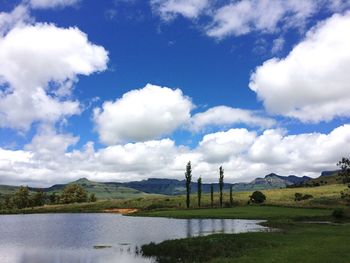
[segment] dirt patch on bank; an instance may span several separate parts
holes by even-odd
[[[129,214],[134,213],[138,211],[138,209],[132,208],[115,208],[111,209],[105,209],[104,212],[109,213],[125,214]]]

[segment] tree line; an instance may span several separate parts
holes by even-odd
[[[27,186],[22,186],[17,189],[14,193],[5,195],[3,202],[0,203],[0,209],[21,209],[29,207],[34,207],[46,205],[78,203],[89,202],[96,202],[97,199],[94,193],[89,194],[84,188],[75,184],[71,184],[64,187],[63,191],[59,194],[54,192],[49,195],[42,190],[38,190],[33,193],[32,194]]]
[[[190,161],[189,161],[186,166],[185,176],[186,186],[186,207],[189,208],[190,206],[191,184],[192,182],[192,166]],[[219,187],[219,202],[221,208],[223,205],[223,199],[224,177],[224,170],[222,166],[220,166],[219,169],[219,179],[218,183]],[[202,179],[200,175],[197,180],[197,193],[198,207],[201,207],[202,189]],[[210,188],[211,196],[211,207],[214,207],[214,184],[211,184]],[[233,197],[233,193],[232,184],[230,187],[230,194],[229,205],[232,206],[234,202]]]
[[[186,207],[189,208],[190,206],[191,184],[192,182],[192,168],[190,160],[186,166],[185,176],[186,186]],[[219,195],[219,203],[220,207],[223,207],[224,201],[223,195],[224,183],[224,170],[222,166],[220,166],[219,169],[218,185]],[[254,191],[249,198],[248,204],[253,203],[262,203],[266,201],[266,196],[262,192],[258,191]],[[200,175],[197,180],[197,199],[199,208],[201,207],[202,191],[202,178]],[[229,202],[224,204],[231,207],[234,205],[233,192],[233,187],[234,186],[230,185],[229,192]],[[210,195],[211,207],[214,208],[214,184],[210,184]]]

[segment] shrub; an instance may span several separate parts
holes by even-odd
[[[262,203],[266,200],[266,196],[261,192],[259,191],[255,191],[250,197],[250,201],[254,203]]]
[[[307,200],[313,198],[313,196],[309,194],[302,195],[304,194],[301,193],[295,193],[295,197],[294,200],[297,201]]]
[[[337,219],[340,219],[344,217],[344,210],[340,208],[338,208],[334,210],[332,214],[333,217]]]

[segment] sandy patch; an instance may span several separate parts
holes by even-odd
[[[115,208],[111,209],[105,209],[104,212],[110,213],[125,214],[129,214],[134,213],[138,211],[138,209],[130,208]]]

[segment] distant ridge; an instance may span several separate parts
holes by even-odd
[[[185,180],[154,178],[152,178],[140,181],[134,181],[122,183],[118,182],[93,182],[86,178],[81,178],[67,184],[56,184],[50,187],[40,189],[49,194],[54,192],[58,193],[61,192],[64,187],[69,184],[77,184],[82,186],[86,190],[91,193],[95,193],[98,198],[103,199],[132,198],[140,197],[151,194],[172,195],[180,195],[186,193],[185,184]],[[232,184],[228,183],[224,183],[224,191],[228,191],[231,185],[234,192],[243,191],[248,191],[272,189],[289,187],[295,185],[302,185],[314,179],[306,176],[300,177],[293,175],[283,176],[273,173],[271,173],[261,178],[259,177],[248,183],[236,183]],[[0,199],[5,195],[14,191],[19,188],[16,186],[8,186],[0,185]],[[202,193],[209,193],[211,184],[209,183],[203,183],[202,188]],[[197,192],[197,183],[192,181],[191,188],[193,193]],[[218,191],[218,183],[213,183],[214,191]],[[324,174],[332,173],[331,171],[321,172],[321,176],[325,176]],[[30,187],[30,191],[37,191],[39,188]]]

